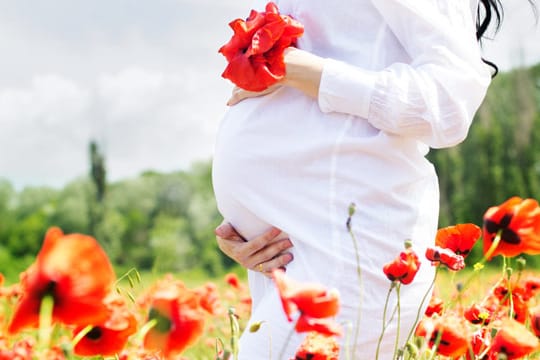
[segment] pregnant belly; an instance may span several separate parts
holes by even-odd
[[[265,97],[246,100],[230,108],[223,120],[217,137],[213,163],[213,184],[219,210],[224,217],[250,235],[257,235],[269,225],[279,226],[293,217],[299,224],[304,219],[310,225],[318,221],[326,222],[333,208],[345,211],[351,201],[355,200],[366,209],[412,207],[420,189],[417,185],[423,179],[435,176],[432,167],[424,158],[416,142],[383,133],[375,129],[364,119],[337,113],[323,114],[315,101],[289,89],[283,89]]]
[[[315,180],[328,175],[330,163],[341,145],[343,138],[347,136],[359,145],[362,139],[372,138],[380,132],[372,127],[366,120],[338,113],[326,114],[321,112],[316,101],[293,89],[283,88],[261,98],[248,99],[230,108],[223,119],[217,137],[214,158],[214,172],[215,180],[227,180],[228,186],[245,188],[257,181],[259,187],[266,185],[270,186],[287,184],[294,178],[308,180]]]
[[[330,166],[337,130],[332,128],[319,110],[315,101],[289,89],[283,89],[264,98],[248,99],[229,109],[222,121],[217,137],[213,162],[213,184],[218,207],[224,217],[235,224],[243,225],[244,231],[254,235],[269,224],[276,226],[281,216],[277,213],[302,212],[296,206],[309,206],[319,200],[314,198],[312,192],[327,192]]]

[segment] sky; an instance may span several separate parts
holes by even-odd
[[[233,35],[227,24],[234,18],[247,16],[251,0],[91,0],[0,0],[0,178],[8,179],[18,190],[28,186],[46,186],[61,187],[71,180],[88,174],[88,145],[91,140],[96,140],[105,154],[109,181],[134,177],[146,170],[166,172],[188,169],[193,162],[211,159],[216,132],[232,85],[219,76],[227,63],[216,50]],[[506,14],[505,21],[495,41],[484,42],[484,55],[505,70],[540,62],[540,31],[526,0],[504,0]]]

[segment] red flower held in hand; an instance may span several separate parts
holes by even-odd
[[[419,269],[421,264],[418,257],[411,247],[407,247],[405,251],[403,251],[391,262],[384,265],[383,270],[384,273],[390,281],[398,281],[405,285],[409,284],[413,281],[415,276]]]
[[[73,234],[65,235],[58,227],[52,227],[47,232],[41,249],[35,261],[21,276],[21,285],[22,295],[16,307],[8,329],[11,333],[15,333],[25,327],[38,325],[41,302],[47,296],[52,296],[54,303],[52,321],[75,325],[83,325],[104,322],[109,314],[103,300],[110,290],[115,279],[114,270],[106,254],[94,238],[80,234]]]
[[[474,224],[470,223],[463,224],[459,224],[439,229],[436,236],[436,246],[452,250],[456,255],[460,255],[465,258],[470,252],[477,240],[481,237],[482,233],[481,228]]]
[[[513,257],[523,253],[534,255],[540,254],[540,208],[537,201],[532,199],[522,199],[518,197],[512,197],[501,205],[489,208],[484,215],[484,253],[488,260],[497,255],[501,255],[509,257]],[[489,251],[495,238],[500,231],[501,237],[500,242],[495,250]]]
[[[127,309],[125,302],[122,298],[112,298],[107,301],[107,305],[109,310],[109,317],[103,324],[95,325],[74,345],[74,353],[81,356],[93,356],[97,355],[106,356],[113,356],[120,353],[126,344],[129,337],[137,331],[137,322],[134,315]],[[85,326],[79,326],[74,330],[74,336],[85,330]]]
[[[452,251],[452,250],[435,246],[427,249],[425,255],[428,260],[432,261],[433,264],[442,264],[451,270],[455,271],[459,271],[465,267],[464,259],[462,255],[458,255]]]
[[[298,37],[303,34],[303,26],[288,16],[280,14],[276,5],[271,2],[266,5],[265,13],[252,10],[247,20],[237,19],[228,24],[233,29],[234,34],[228,43],[222,46],[219,50],[227,59],[228,64],[222,76],[230,80],[238,86],[248,91],[262,91],[282,79],[285,74],[285,68],[283,53],[286,48],[293,45]]]

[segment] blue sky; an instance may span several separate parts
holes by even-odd
[[[145,170],[171,171],[187,168],[194,161],[211,158],[215,134],[231,88],[228,82],[219,77],[226,63],[216,50],[232,35],[227,23],[234,18],[247,16],[251,0],[91,0],[0,0],[0,123],[0,177],[6,178],[19,188],[29,185],[61,186],[71,180],[88,172],[87,146],[90,139],[97,139],[106,153],[108,172],[111,180],[135,176]],[[536,26],[526,0],[506,0],[506,20],[495,41],[485,43],[485,55],[504,69],[540,61],[540,26]]]

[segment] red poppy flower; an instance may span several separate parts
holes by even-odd
[[[533,297],[539,292],[540,288],[540,278],[536,277],[528,277],[530,278],[526,278],[523,282],[524,292],[523,296],[524,300],[528,300]]]
[[[64,235],[60,228],[54,227],[47,231],[42,248],[37,256],[36,260],[22,275],[21,281],[22,295],[15,309],[13,317],[9,326],[9,332],[14,333],[27,326],[37,326],[39,319],[39,313],[42,300],[46,296],[52,296],[54,303],[52,318],[53,322],[59,322],[75,325],[83,325],[102,322],[108,317],[108,310],[103,300],[108,293],[115,279],[113,268],[106,254],[94,238],[80,234]]]
[[[34,352],[35,342],[33,338],[27,337],[23,339],[16,341],[11,344],[8,343],[7,338],[5,340],[0,336],[0,360],[28,360],[36,358]]]
[[[540,338],[540,306],[530,310],[530,319],[531,329],[535,332],[536,336]]]
[[[425,314],[426,316],[430,317],[434,315],[435,314],[441,315],[443,311],[444,305],[444,303],[442,299],[434,295],[430,298],[430,301],[426,309]]]
[[[113,356],[121,352],[125,346],[129,337],[136,332],[137,326],[137,321],[134,316],[127,308],[125,302],[120,298],[111,298],[107,303],[109,311],[109,317],[104,323],[92,326],[91,330],[79,341],[74,345],[74,353],[81,356],[93,356],[97,355],[106,356]],[[78,326],[74,331],[74,336],[84,330],[86,326]]]
[[[457,358],[465,354],[469,348],[470,338],[469,329],[462,319],[452,315],[446,315],[448,316],[425,318],[421,320],[416,329],[416,336],[425,338],[428,342],[430,348],[436,347],[437,354],[453,358]]]
[[[224,278],[225,282],[231,286],[236,289],[240,289],[241,288],[240,284],[241,285],[240,281],[238,277],[235,273],[227,273]]]
[[[418,271],[421,264],[418,257],[414,251],[410,247],[400,253],[393,261],[384,265],[383,270],[384,273],[390,281],[398,281],[405,285],[409,284],[413,281],[415,276]]]
[[[266,5],[265,13],[252,10],[247,20],[237,19],[228,24],[235,33],[228,43],[222,46],[219,50],[227,59],[228,64],[222,76],[230,80],[238,86],[246,90],[255,91],[261,91],[282,79],[285,74],[285,66],[283,58],[283,53],[286,48],[294,44],[296,39],[303,34],[303,26],[288,16],[280,14],[276,5],[271,2]]]
[[[463,224],[459,224],[439,229],[436,236],[436,245],[442,248],[446,248],[452,250],[456,255],[461,255],[465,258],[470,252],[477,240],[481,237],[482,233],[481,228],[474,224],[470,223]]]
[[[481,324],[486,325],[490,323],[492,319],[495,308],[490,308],[490,307],[475,303],[465,309],[464,314],[465,319],[474,324]]]
[[[540,253],[540,208],[537,201],[532,199],[522,199],[518,197],[512,197],[501,205],[489,208],[484,215],[484,253],[488,260],[497,255],[501,255],[509,257],[513,257],[523,253],[534,255]],[[501,232],[501,239],[496,249],[489,254],[488,252],[498,232]]]
[[[466,351],[466,360],[474,360],[479,359],[479,357],[489,346],[491,342],[491,333],[490,329],[486,327],[482,327],[473,333],[471,339],[471,351]]]
[[[459,271],[465,267],[464,259],[462,255],[458,255],[451,250],[446,248],[436,246],[427,248],[425,255],[428,260],[432,261],[432,264],[442,264],[451,270],[455,271]]]
[[[526,298],[527,294],[525,288],[514,284],[508,284],[508,281],[506,281],[501,284],[493,289],[493,295],[499,300],[500,304],[507,307],[512,306],[513,314],[515,320],[519,322],[524,323],[527,319],[529,315],[529,307],[527,302],[528,298]],[[510,292],[509,287],[511,290]]]
[[[527,302],[520,296],[514,296],[512,301],[513,311],[513,316],[515,320],[521,323],[525,323],[529,317],[529,306]]]
[[[216,286],[213,282],[209,282],[204,285],[194,290],[194,292],[198,294],[200,298],[200,303],[201,307],[209,313],[209,314],[216,315],[222,310],[218,291]]]
[[[278,289],[284,311],[289,321],[292,321],[292,314],[298,311],[304,316],[316,318],[321,318],[330,317],[336,315],[339,309],[339,296],[336,290],[329,290],[319,284],[300,283],[288,278],[283,270],[279,269],[275,269],[272,273],[274,281]]]
[[[175,286],[168,289],[161,289],[154,293],[148,319],[156,321],[156,325],[149,330],[144,339],[144,345],[145,349],[150,349],[161,350],[166,357],[170,358],[182,352],[197,341],[203,333],[205,320],[203,311],[200,305],[200,299],[197,294],[187,289],[180,291]]]
[[[302,314],[298,319],[295,325],[295,331],[299,333],[304,332],[309,332],[313,331],[323,335],[332,336],[342,336],[342,329],[336,322],[331,319],[323,318],[325,319],[320,319],[307,316]]]
[[[491,358],[498,358],[493,355],[504,354],[508,360],[519,359],[538,349],[539,341],[524,325],[512,319],[505,319],[502,323],[500,328],[494,338],[488,353]]]
[[[335,337],[322,335],[316,332],[310,332],[306,337],[295,354],[295,360],[339,360],[339,346]]]

